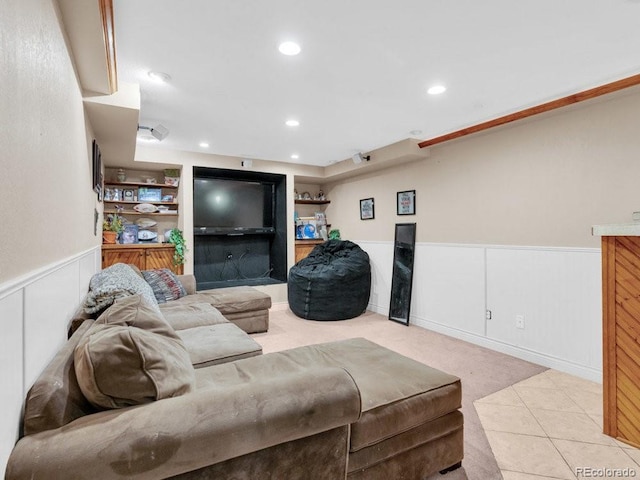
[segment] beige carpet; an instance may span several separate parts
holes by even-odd
[[[286,306],[278,305],[271,310],[269,332],[251,336],[262,345],[265,353],[283,350],[299,346],[355,337],[363,337],[416,360],[460,377],[463,388],[463,412],[465,416],[465,456],[462,468],[443,476],[435,475],[432,479],[453,480],[496,480],[502,477],[473,404],[477,400],[545,370],[546,368],[415,326],[406,326],[390,321],[384,316],[369,312],[355,319],[335,322],[319,322],[303,320],[295,316]],[[382,368],[372,364],[372,368]]]

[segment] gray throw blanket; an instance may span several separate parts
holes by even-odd
[[[159,311],[158,304],[154,294],[149,284],[142,278],[129,266],[125,264],[119,263],[111,266],[95,274],[90,281],[89,291],[85,300],[84,308],[86,312],[92,314],[100,311],[112,305],[116,299],[131,295],[139,294],[143,296],[148,303],[153,306]]]

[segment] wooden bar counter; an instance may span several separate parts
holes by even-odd
[[[602,236],[603,342],[603,397],[604,433],[636,447],[640,447],[640,223],[629,224],[593,226],[593,236]]]

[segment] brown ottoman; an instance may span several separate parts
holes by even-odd
[[[308,371],[316,367],[342,367],[352,376],[361,394],[362,412],[360,419],[351,425],[348,467],[348,479],[384,480],[395,479],[418,480],[434,473],[458,466],[463,458],[463,418],[461,412],[461,384],[458,378],[415,361],[362,338],[358,338],[298,348],[237,361],[232,364],[219,365],[212,369],[198,370],[196,376],[200,385],[213,384],[230,386],[260,378],[268,378]]]

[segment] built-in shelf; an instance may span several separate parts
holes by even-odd
[[[113,185],[127,187],[125,186],[134,187],[141,187],[162,188],[166,188],[177,189],[179,186],[168,184],[160,183],[138,182],[115,182],[105,181],[105,185]]]
[[[124,210],[119,212],[114,209],[105,209],[103,213],[110,214],[115,214],[117,213],[123,215],[133,215],[156,216],[160,216],[167,217],[179,215],[177,210],[173,211],[169,211],[168,213],[152,212],[147,213],[139,212],[132,210]],[[124,203],[122,202],[112,202],[115,203]],[[135,203],[141,203],[139,202],[132,202]]]
[[[146,201],[138,200],[140,201],[110,200],[105,200],[104,203],[107,204],[132,204],[134,205],[146,203],[150,203],[154,205],[173,205],[177,207],[178,203],[174,202],[152,201]]]
[[[330,200],[310,200],[296,199],[294,200],[296,204],[319,205],[323,205],[331,203],[330,202]]]

